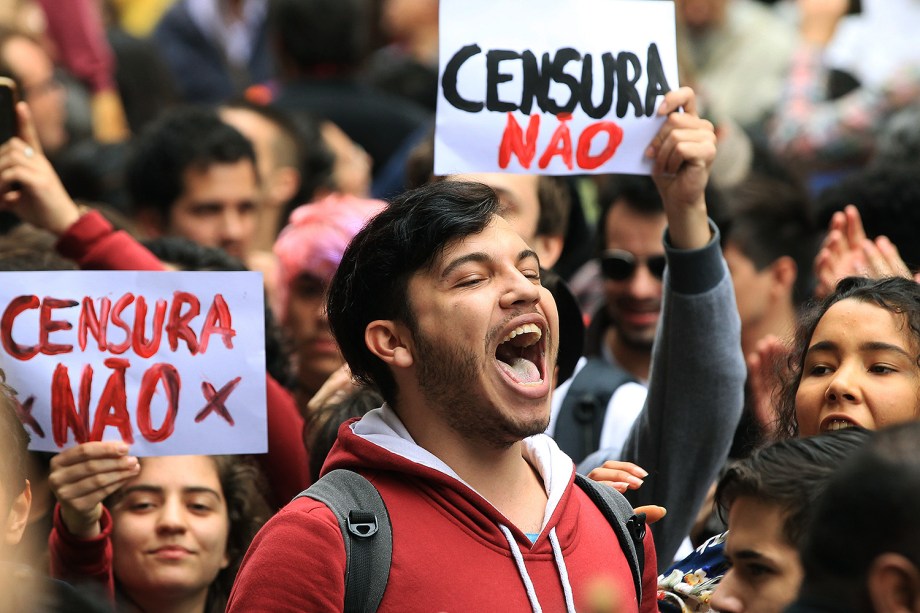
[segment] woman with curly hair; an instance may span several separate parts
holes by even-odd
[[[75,583],[96,582],[104,585],[113,599],[130,609],[148,611],[209,613],[223,611],[234,579],[249,543],[270,513],[258,486],[261,474],[246,456],[173,456],[138,458],[129,455],[125,442],[88,442],[62,452],[51,461],[50,484],[58,500],[50,542],[51,574]]]
[[[779,403],[780,436],[804,436],[856,426],[874,430],[890,425],[920,418],[920,286],[914,280],[898,277],[879,279],[849,277],[840,281],[835,291],[803,313],[799,321]]]

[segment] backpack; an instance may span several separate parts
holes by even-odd
[[[623,369],[613,365],[599,357],[589,357],[584,367],[575,375],[563,401],[556,422],[553,437],[559,447],[577,464],[599,448],[602,429],[609,402],[616,390],[625,383],[636,382],[635,378]]]
[[[343,536],[346,554],[345,592],[344,612],[376,612],[385,590],[392,560],[392,530],[387,509],[376,487],[358,473],[345,469],[337,469],[330,472],[296,497],[308,496],[327,505],[335,515]],[[645,514],[635,514],[631,506],[622,495],[611,487],[600,484],[580,474],[575,474],[575,481],[598,507],[613,528],[621,548],[628,560],[632,574],[638,603],[642,601],[642,580],[644,565]]]

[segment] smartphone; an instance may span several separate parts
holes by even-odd
[[[15,106],[18,100],[18,92],[16,84],[12,79],[5,77],[0,77],[0,145],[18,134],[18,121]]]
[[[861,14],[862,12],[862,4],[861,0],[849,0],[848,5],[848,9],[846,14],[850,15]]]

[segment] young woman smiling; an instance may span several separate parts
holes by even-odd
[[[240,562],[253,536],[268,516],[268,509],[257,487],[259,472],[243,456],[175,456],[140,458],[128,456],[128,446],[121,442],[90,442],[64,451],[52,460],[51,486],[59,501],[50,540],[52,574],[74,582],[96,581],[105,585],[111,597],[130,609],[182,613],[223,612]]]

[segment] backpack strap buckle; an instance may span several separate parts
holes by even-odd
[[[360,510],[350,510],[347,519],[347,527],[349,532],[355,536],[361,538],[371,537],[378,532],[378,523],[376,514]]]

